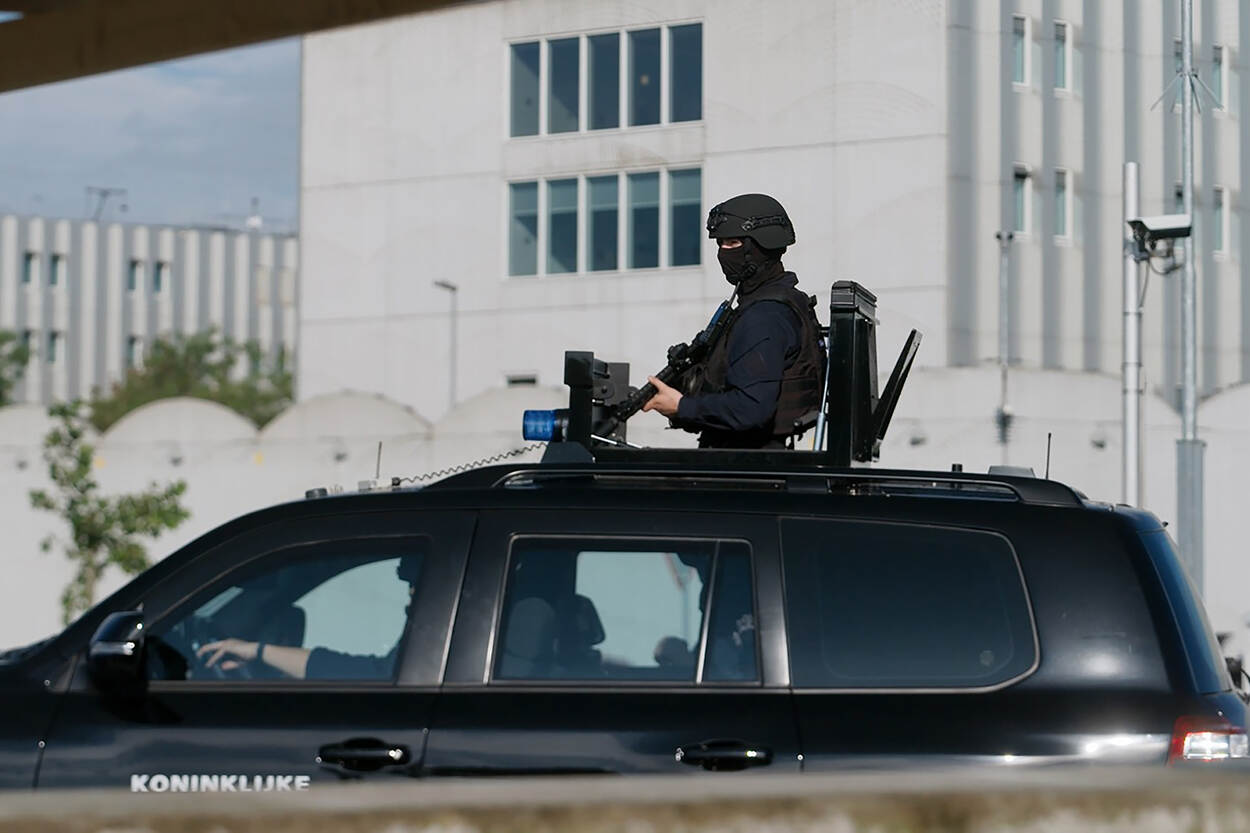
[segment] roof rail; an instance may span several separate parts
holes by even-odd
[[[853,494],[940,494],[944,496],[989,499],[1008,499],[1032,505],[1079,507],[1085,505],[1076,492],[1062,483],[1037,478],[957,472],[863,468],[837,468],[808,462],[800,458],[824,456],[792,451],[649,450],[621,455],[621,460],[604,460],[601,453],[596,463],[537,463],[491,466],[455,475],[426,487],[430,490],[514,488],[539,488],[574,479],[618,486],[628,481],[662,479],[689,485],[695,480],[700,487],[761,488],[784,491],[814,491]]]

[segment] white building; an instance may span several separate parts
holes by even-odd
[[[883,353],[890,355],[912,325],[926,334],[919,361],[931,365],[978,365],[998,353],[998,229],[1015,230],[1009,289],[1010,360],[1025,367],[1118,373],[1120,363],[1121,173],[1125,159],[1141,163],[1143,213],[1171,212],[1180,175],[1177,85],[1151,110],[1173,79],[1180,5],[1034,0],[989,4],[970,0],[723,2],[587,3],[576,0],[492,0],[305,38],[301,228],[304,243],[301,396],[351,387],[380,391],[435,417],[448,409],[452,387],[462,397],[521,377],[559,384],[563,349],[587,349],[634,365],[635,378],[661,365],[666,345],[689,337],[728,291],[701,227],[708,206],[740,192],[763,191],[779,197],[794,219],[799,241],[786,258],[807,291],[824,295],[834,279],[857,279],[879,294]],[[1202,393],[1241,382],[1250,371],[1250,293],[1243,292],[1240,245],[1250,214],[1241,210],[1241,113],[1250,111],[1250,85],[1241,83],[1241,46],[1250,36],[1234,0],[1200,2],[1195,27],[1195,66],[1211,91],[1198,122],[1196,196]],[[1145,300],[1146,375],[1152,389],[1173,400],[1179,373],[1177,280],[1154,278]],[[455,384],[450,386],[453,306],[457,309]]]
[[[286,355],[288,363],[294,359],[298,326],[296,309],[298,242],[295,236],[215,229],[136,225],[4,215],[0,217],[0,329],[17,333],[31,347],[31,358],[22,381],[15,391],[14,401],[43,403],[91,395],[93,388],[105,389],[141,361],[150,340],[163,334],[199,332],[210,328],[238,342],[256,340],[270,356]]]

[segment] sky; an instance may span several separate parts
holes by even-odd
[[[86,200],[86,186],[126,188],[125,199],[111,198],[103,213],[105,219],[164,224],[242,224],[255,197],[267,228],[292,229],[296,227],[298,199],[300,40],[288,39],[0,95],[0,212],[77,218],[96,209]]]

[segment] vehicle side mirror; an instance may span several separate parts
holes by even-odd
[[[136,611],[122,611],[110,614],[103,620],[90,640],[87,655],[87,672],[94,685],[105,694],[135,694],[146,685],[143,613]]]

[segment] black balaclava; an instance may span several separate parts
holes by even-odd
[[[739,287],[739,295],[748,294],[759,286],[781,274],[783,270],[780,262],[778,250],[769,250],[760,248],[752,238],[744,237],[741,246],[732,248],[719,247],[717,256],[726,279],[729,283]]]

